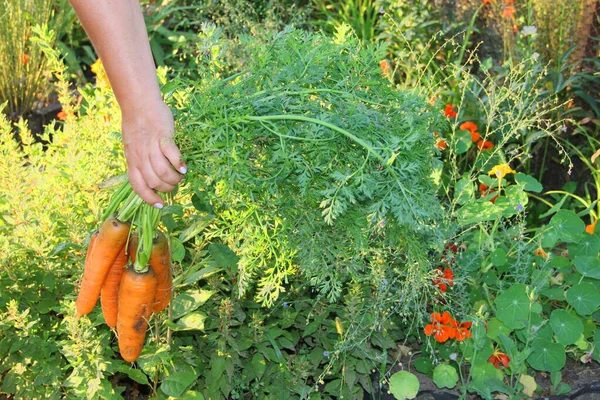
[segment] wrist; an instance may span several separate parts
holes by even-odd
[[[158,95],[148,96],[137,96],[134,102],[131,98],[126,101],[119,102],[120,107],[123,120],[134,120],[138,118],[142,118],[149,113],[154,113],[159,110],[162,110],[169,107],[164,103],[159,91]]]

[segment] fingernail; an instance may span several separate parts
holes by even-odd
[[[187,168],[185,166],[181,166],[179,169],[179,172],[183,174],[185,174],[187,172]]]
[[[163,207],[164,206],[160,203],[156,203],[155,202],[154,207],[158,209],[162,209]]]

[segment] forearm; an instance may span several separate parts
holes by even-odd
[[[134,114],[143,109],[148,102],[162,101],[156,75],[155,65],[152,57],[144,20],[138,0],[70,0],[71,3],[102,61],[117,100],[124,114]]]

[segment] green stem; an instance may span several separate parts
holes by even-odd
[[[307,122],[321,125],[342,134],[361,146],[383,163],[385,161],[383,157],[375,152],[372,146],[355,135],[333,124],[314,118],[297,115],[268,115],[264,116],[245,116],[241,120],[256,121],[288,120]]]
[[[112,215],[129,195],[132,191],[129,181],[126,181],[113,195],[106,210],[104,212],[102,216],[101,221],[105,221],[108,216]]]
[[[470,23],[466,31],[465,38],[464,42],[461,48],[458,58],[455,63],[456,66],[460,66],[466,50],[467,45],[474,27],[475,21],[479,12],[482,8],[485,5],[482,3],[474,13],[470,21]]]

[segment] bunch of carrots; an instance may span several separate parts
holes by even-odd
[[[117,329],[118,342],[121,355],[126,361],[133,362],[138,358],[142,350],[151,313],[163,311],[169,304],[172,288],[171,263],[168,241],[163,233],[157,230],[158,223],[160,219],[160,210],[147,205],[133,191],[128,181],[124,183],[112,198],[102,219],[102,225],[91,237],[85,261],[84,272],[76,302],[77,316],[86,315],[92,311],[100,297],[103,316],[108,326]]]

